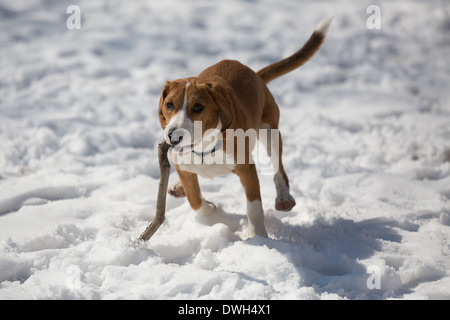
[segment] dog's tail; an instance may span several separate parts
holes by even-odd
[[[309,60],[316,52],[320,47],[323,42],[333,17],[330,17],[320,22],[315,29],[309,40],[304,44],[302,48],[292,55],[278,62],[272,64],[264,68],[257,72],[264,82],[267,83],[301,66]]]

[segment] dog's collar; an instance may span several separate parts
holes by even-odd
[[[203,158],[206,156],[214,153],[221,148],[223,144],[223,140],[219,140],[217,144],[210,150],[205,152],[198,152],[194,150],[192,150],[192,153],[202,158],[202,164],[203,162]]]

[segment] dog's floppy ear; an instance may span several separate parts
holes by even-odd
[[[232,127],[234,120],[234,110],[233,101],[229,93],[229,91],[220,84],[216,82],[209,82],[205,85],[210,89],[211,95],[213,99],[219,108],[219,117],[221,121],[222,125],[222,130]]]
[[[166,81],[164,88],[161,95],[161,99],[164,100],[167,96],[169,92],[172,88],[174,84],[174,82],[172,81]]]
[[[162,92],[160,99],[158,113],[161,126],[164,129],[166,125],[166,119],[163,113],[164,108],[163,110],[164,101],[170,91],[173,87],[174,83],[170,81],[166,81],[165,85]]]

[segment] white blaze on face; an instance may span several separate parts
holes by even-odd
[[[170,144],[169,132],[173,131],[179,135],[177,136],[183,135],[183,141],[177,146],[181,148],[181,147],[191,145],[192,141],[194,125],[191,119],[187,115],[188,96],[187,93],[189,87],[191,83],[187,82],[185,87],[183,104],[182,107],[177,114],[174,115],[166,127],[164,131],[164,136],[166,141]]]

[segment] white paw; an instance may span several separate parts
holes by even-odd
[[[257,235],[261,237],[268,238],[268,235],[264,225],[260,226],[251,225],[251,223],[248,228],[248,236],[249,238],[253,238],[256,234]]]
[[[208,216],[212,214],[216,209],[216,206],[212,203],[203,199],[202,204],[202,206],[197,210],[194,211],[199,215],[204,216]]]

